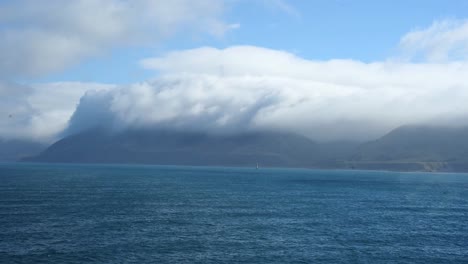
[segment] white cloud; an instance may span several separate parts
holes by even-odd
[[[400,42],[400,47],[403,53],[403,55],[411,59],[424,60],[435,62],[440,62],[454,60],[464,60],[468,59],[468,20],[443,20],[439,21],[435,21],[430,27],[423,29],[415,30],[403,36]]]
[[[83,0],[73,1],[51,0],[38,1],[32,0],[5,1],[0,4],[0,77],[10,76],[35,76],[62,70],[88,57],[98,55],[103,52],[107,52],[112,48],[129,45],[144,45],[163,39],[182,29],[221,35],[226,31],[239,26],[226,24],[220,19],[224,6],[223,0],[170,0]]]
[[[285,0],[262,0],[263,4],[271,8],[279,10],[289,15],[298,18],[302,17],[301,16],[301,14],[296,7],[293,6],[289,1]]]
[[[108,90],[114,87],[113,85],[98,84],[92,83],[58,83],[38,84],[29,86],[16,84],[12,83],[0,82],[0,112],[2,115],[0,118],[0,138],[17,139],[27,139],[48,142],[55,139],[67,126],[70,118],[79,102],[80,98],[84,95],[86,91],[99,91]]]
[[[438,122],[468,114],[468,85],[465,81],[468,63],[460,62],[437,64],[422,64],[387,62],[366,63],[348,60],[314,61],[303,59],[287,52],[249,46],[236,46],[225,49],[203,48],[174,52],[161,57],[142,60],[142,66],[159,71],[161,76],[155,80],[110,91],[99,104],[93,104],[93,108],[100,109],[99,105],[104,105],[106,109],[101,109],[106,119],[125,126],[154,126],[215,131],[224,131],[258,129],[276,129],[297,132],[319,140],[350,139],[362,140],[377,137],[399,125],[415,123]],[[77,115],[86,108],[78,107]],[[92,99],[84,97],[84,101]]]
[[[221,18],[225,4],[223,0],[174,0],[170,1],[160,0],[82,0],[72,1],[50,0],[39,1],[31,0],[18,0],[0,2],[0,109],[3,115],[0,119],[0,137],[13,138],[29,138],[37,140],[51,140],[65,128],[81,97],[86,91],[107,89],[113,85],[85,83],[57,83],[21,85],[5,81],[38,76],[60,71],[89,57],[99,55],[118,47],[152,45],[180,31],[198,33],[205,33],[221,36],[228,30],[239,28],[239,24],[225,24]]]
[[[73,115],[67,131],[71,133],[97,125],[116,127],[166,127],[180,129],[192,129],[221,132],[257,129],[273,129],[297,132],[318,140],[351,139],[365,140],[377,137],[400,125],[416,123],[466,123],[463,118],[468,115],[468,84],[465,79],[468,68],[468,58],[461,57],[453,61],[452,49],[439,49],[450,52],[444,57],[430,55],[435,48],[427,49],[414,46],[427,55],[430,62],[385,61],[369,63],[352,60],[334,60],[322,61],[308,60],[287,52],[251,46],[235,46],[224,49],[207,47],[171,52],[159,57],[146,59],[140,62],[145,68],[155,70],[159,77],[153,80],[116,88],[97,85],[75,84],[76,90],[68,88],[66,83],[37,85],[15,89],[17,103],[10,105],[27,118],[13,126],[1,124],[0,135],[22,131],[38,137],[55,135],[66,126],[80,95],[87,91]],[[459,23],[460,30],[452,26],[433,34],[446,37],[454,32],[463,32],[466,23]],[[414,32],[405,36],[401,42],[410,43],[420,37],[410,37]],[[460,43],[461,33],[456,34],[457,41],[449,43]],[[47,98],[54,93],[57,98]],[[429,32],[433,26],[421,32]],[[59,87],[64,94],[58,92]]]

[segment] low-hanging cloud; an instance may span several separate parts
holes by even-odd
[[[412,61],[394,59],[367,63],[354,60],[334,60],[320,61],[301,58],[289,52],[252,46],[234,46],[223,49],[208,47],[171,52],[158,57],[141,60],[142,67],[155,71],[158,77],[152,80],[108,89],[90,89],[89,84],[79,84],[86,93],[81,99],[69,122],[65,134],[74,133],[97,126],[103,126],[115,129],[138,128],[149,128],[186,129],[220,133],[227,133],[251,130],[275,130],[296,132],[318,140],[338,140],[343,139],[366,140],[378,137],[398,126],[408,124],[446,124],[467,125],[464,117],[468,116],[468,84],[466,80],[468,61],[464,58],[436,60],[426,57]],[[421,30],[427,39],[435,39],[446,31]],[[462,42],[444,42],[450,52],[452,43],[458,50]],[[459,32],[458,28],[450,27],[447,32]],[[427,52],[423,44],[418,52]],[[410,33],[402,38],[401,44],[409,37]],[[62,126],[66,127],[66,121],[62,117]],[[418,49],[415,41],[412,47]],[[461,28],[466,24],[459,22]]]
[[[68,83],[64,82],[29,85],[0,81],[0,139],[18,139],[48,142],[58,139],[55,137],[60,134],[68,125],[68,121],[75,110],[79,100],[87,90],[101,91],[111,89],[115,86],[111,85],[92,83]]]
[[[366,63],[350,60],[313,61],[304,59],[287,52],[250,46],[236,46],[225,49],[203,48],[173,52],[161,57],[142,60],[142,66],[156,70],[162,75],[155,80],[141,83],[106,92],[107,102],[92,106],[106,108],[107,117],[111,116],[114,123],[129,127],[164,127],[213,131],[232,131],[256,129],[270,129],[297,132],[318,140],[352,139],[359,140],[374,138],[400,125],[416,123],[437,122],[465,115],[468,111],[468,84],[465,80],[468,64],[464,62],[442,63],[418,63],[382,62]],[[89,95],[78,108],[72,121],[72,126],[81,127],[76,122],[80,113],[86,111],[85,103],[94,96]]]
[[[223,21],[222,16],[226,3],[222,0],[177,0],[173,1],[157,0],[100,0],[72,1],[50,0],[37,1],[33,0],[19,0],[15,1],[0,1],[0,139],[29,139],[43,141],[53,141],[67,125],[81,97],[86,91],[106,89],[114,85],[90,83],[68,82],[35,84],[18,81],[62,71],[88,58],[112,52],[119,48],[132,47],[152,47],[182,30],[187,33],[221,36],[229,30],[240,26],[236,24],[228,24]]]

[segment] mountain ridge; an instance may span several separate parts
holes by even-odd
[[[468,127],[416,126],[412,125],[398,127],[378,139],[360,144],[353,142],[341,142],[319,143],[303,136],[292,133],[264,131],[256,131],[233,134],[213,134],[200,132],[161,130],[128,130],[117,132],[111,132],[104,129],[92,129],[66,137],[53,144],[39,155],[24,159],[22,161],[81,163],[131,163],[173,165],[254,166],[258,161],[262,166],[281,167],[300,167],[334,169],[362,169],[404,171],[468,171]]]
[[[252,132],[230,135],[215,135],[198,132],[190,132],[155,130],[136,131],[132,130],[114,133],[101,130],[91,130],[67,137],[55,143],[37,157],[26,159],[28,161],[38,161],[99,163],[103,162],[114,163],[124,162],[133,163],[167,164],[174,165],[237,165],[241,166],[254,164],[258,162],[271,166],[277,164],[283,166],[302,166],[314,158],[303,159],[309,153],[313,153],[314,149],[318,147],[316,143],[302,136],[284,133],[260,132]]]

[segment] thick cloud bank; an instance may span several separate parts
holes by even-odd
[[[466,78],[468,63],[463,62],[445,63],[410,63],[388,62],[365,63],[349,60],[313,61],[300,58],[287,52],[249,46],[238,46],[225,49],[203,48],[169,53],[165,56],[142,61],[143,66],[159,71],[161,75],[155,80],[98,93],[90,93],[83,97],[69,127],[73,131],[99,123],[106,123],[115,127],[163,127],[225,132],[254,129],[273,129],[297,132],[318,140],[352,139],[363,140],[377,137],[399,125],[417,123],[443,123],[456,121],[468,113],[468,85]],[[100,113],[100,122],[92,113]]]
[[[226,3],[222,0],[175,0],[171,1],[161,0],[79,0],[73,1],[51,0],[9,0],[0,2],[0,139],[29,139],[43,141],[52,141],[65,128],[81,97],[88,90],[110,89],[113,85],[91,83],[69,82],[34,84],[19,84],[32,78],[62,71],[89,58],[116,51],[120,48],[151,47],[182,31],[186,34],[206,34],[218,36],[239,25],[226,24],[222,18]]]
[[[99,125],[116,129],[140,127],[157,127],[225,133],[259,129],[270,129],[296,132],[318,140],[333,140],[344,139],[365,140],[375,138],[401,125],[418,123],[437,124],[466,125],[468,113],[468,61],[466,56],[468,48],[468,21],[438,21],[426,29],[415,30],[402,37],[399,47],[403,50],[401,58],[369,63],[352,60],[338,60],[318,61],[302,58],[288,52],[252,46],[234,46],[223,49],[208,47],[171,52],[161,56],[140,61],[143,67],[155,71],[156,79],[124,86],[82,83],[55,83],[25,86],[4,82],[0,83],[0,109],[4,114],[0,119],[0,137],[11,138],[32,138],[42,140],[51,139],[59,135],[76,132]],[[32,67],[21,74],[34,73],[39,69],[50,69],[48,63],[64,65],[62,59],[52,58],[36,69],[34,63],[23,62]],[[137,6],[147,3],[166,3],[141,0],[135,2]],[[217,13],[217,8],[208,7],[199,10],[210,10],[209,14]],[[130,1],[116,1],[116,3],[129,5]],[[23,31],[13,31],[15,37]],[[1,56],[9,58],[5,50]],[[185,1],[173,1],[175,5]],[[104,48],[108,45],[92,45]],[[7,69],[16,69],[10,64]],[[113,45],[120,42],[112,40]],[[6,33],[0,29],[0,35]],[[4,20],[9,17],[0,16]]]

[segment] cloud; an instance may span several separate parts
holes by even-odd
[[[68,122],[76,107],[84,93],[89,90],[94,90],[98,91],[111,89],[113,85],[98,84],[92,83],[53,83],[29,85],[21,85],[14,83],[0,82],[0,124],[0,138],[13,139],[25,139],[45,142],[49,142],[57,139],[56,137],[68,126]]]
[[[220,19],[225,3],[221,0],[170,0],[80,0],[76,1],[44,0],[39,3],[34,0],[17,0],[0,3],[0,77],[32,77],[59,71],[77,63],[86,58],[97,55],[115,48],[126,46],[150,44],[166,38],[174,34],[179,30],[199,32],[207,32],[218,36],[231,29],[238,27],[238,24],[228,25]]]
[[[440,62],[456,60],[464,60],[468,59],[468,20],[452,20],[445,20],[435,21],[430,27],[423,29],[415,30],[403,36],[400,42],[400,48],[405,56],[410,59],[425,60],[432,62]]]
[[[377,137],[399,125],[440,121],[468,114],[468,85],[465,80],[468,67],[466,62],[416,64],[412,63],[388,62],[365,63],[351,60],[316,61],[303,59],[287,52],[250,46],[235,46],[224,49],[218,49],[209,47],[172,52],[161,57],[146,59],[141,62],[144,67],[158,71],[160,75],[157,79],[105,92],[101,97],[105,100],[91,105],[94,95],[84,96],[71,123],[76,127],[86,126],[85,118],[77,119],[88,107],[103,112],[106,120],[112,120],[112,126],[135,127],[168,127],[178,129],[192,129],[225,132],[258,129],[268,129],[297,132],[318,140],[356,139],[363,140]]]
[[[278,10],[296,18],[300,18],[301,17],[301,13],[294,6],[289,3],[289,1],[283,0],[262,0],[263,4],[268,7]]]
[[[88,93],[82,98],[78,107],[71,120],[69,132],[71,133],[96,126],[96,124],[102,124],[107,127],[121,128],[136,127],[154,127],[190,130],[201,130],[215,132],[230,132],[250,129],[251,123],[258,111],[280,99],[280,95],[273,94],[271,88],[253,89],[263,85],[271,80],[252,77],[240,78],[232,78],[207,75],[189,75],[167,76],[161,77],[155,80],[131,85],[108,91]]]
[[[465,118],[468,114],[468,84],[465,79],[468,68],[468,60],[464,57],[453,60],[452,54],[441,60],[424,60],[416,62],[390,60],[367,63],[354,60],[332,60],[322,61],[305,59],[288,52],[252,46],[234,46],[222,49],[207,47],[170,52],[158,57],[145,59],[140,62],[144,68],[155,71],[156,79],[118,87],[76,83],[72,84],[65,83],[34,85],[15,89],[17,103],[13,104],[26,118],[4,134],[22,130],[37,137],[56,135],[66,126],[66,133],[73,133],[99,125],[116,129],[152,127],[187,130],[198,130],[216,133],[227,133],[250,130],[276,130],[296,132],[321,141],[346,139],[365,140],[376,138],[401,125],[419,123],[468,125]],[[451,32],[460,32],[454,27],[445,27],[435,35],[445,36]],[[47,98],[52,94],[57,94],[56,98]],[[74,113],[73,107],[80,101]],[[459,27],[463,28],[465,23],[460,23]],[[74,88],[73,94],[67,93]],[[39,122],[33,122],[34,116]],[[81,93],[86,94],[79,99]]]

